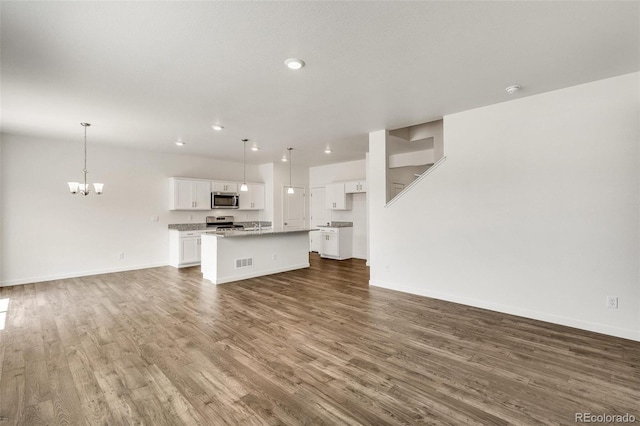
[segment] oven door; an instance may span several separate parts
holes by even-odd
[[[214,192],[211,196],[211,209],[239,209],[239,199],[238,194],[234,193],[228,193]]]

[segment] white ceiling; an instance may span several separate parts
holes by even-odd
[[[411,125],[437,119],[444,115],[512,99],[503,88],[516,82],[524,87],[516,98],[639,70],[639,2],[628,2],[106,2],[1,2],[1,82],[2,133],[82,141],[81,121],[90,122],[89,143],[108,144],[170,152],[180,152],[242,161],[242,138],[246,137],[259,144],[261,151],[248,153],[248,161],[256,164],[279,160],[290,145],[299,164],[316,165],[364,158],[370,131]],[[289,57],[303,58],[308,66],[293,72],[282,64]],[[188,144],[180,149],[172,143],[179,137]],[[215,133],[210,126],[218,122],[226,128]],[[323,153],[326,145],[333,149],[331,156]]]

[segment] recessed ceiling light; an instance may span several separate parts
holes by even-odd
[[[178,146],[182,146],[186,145],[186,143],[180,140],[176,140],[178,141],[175,141],[175,144]]]
[[[286,156],[286,155],[282,157],[282,161],[284,162],[288,161],[287,157]]]
[[[329,148],[328,148],[323,151],[327,154],[333,153],[331,152],[333,151]]]
[[[220,125],[217,124],[215,125],[210,126],[215,130],[218,131],[220,131],[225,128],[224,127]]]
[[[289,58],[284,62],[287,67],[293,70],[297,70],[305,66],[305,62],[303,60],[296,58]]]
[[[251,149],[253,151],[258,151],[259,149],[260,148],[256,146],[252,146]]]
[[[519,85],[513,85],[508,87],[504,90],[506,90],[509,95],[510,93],[510,95],[515,93],[521,89],[521,86]]]

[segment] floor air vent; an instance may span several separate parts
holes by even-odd
[[[243,259],[236,259],[235,261],[235,265],[236,269],[243,268],[252,267],[253,265],[253,258],[245,258]]]

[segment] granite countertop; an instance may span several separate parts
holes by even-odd
[[[220,238],[234,238],[238,237],[261,236],[283,234],[297,233],[304,232],[314,231],[318,229],[312,228],[290,229],[283,229],[280,228],[276,229],[266,229],[249,231],[239,230],[227,230],[215,232],[213,231],[202,235],[205,236],[212,236]]]
[[[168,227],[169,230],[184,231],[204,231],[211,230],[211,227],[207,227],[207,223],[187,223],[183,224],[169,224]],[[233,224],[242,225],[246,227],[250,227],[256,223],[260,223],[262,227],[271,227],[271,221],[252,221],[248,222],[244,221],[237,222]]]
[[[169,224],[168,227],[169,230],[184,231],[206,231],[207,227],[205,223],[188,223],[184,224]]]
[[[325,225],[316,225],[316,227],[321,228],[325,228],[329,227],[334,228],[349,227],[353,227],[353,222],[343,222],[333,221],[329,223],[331,224]]]

